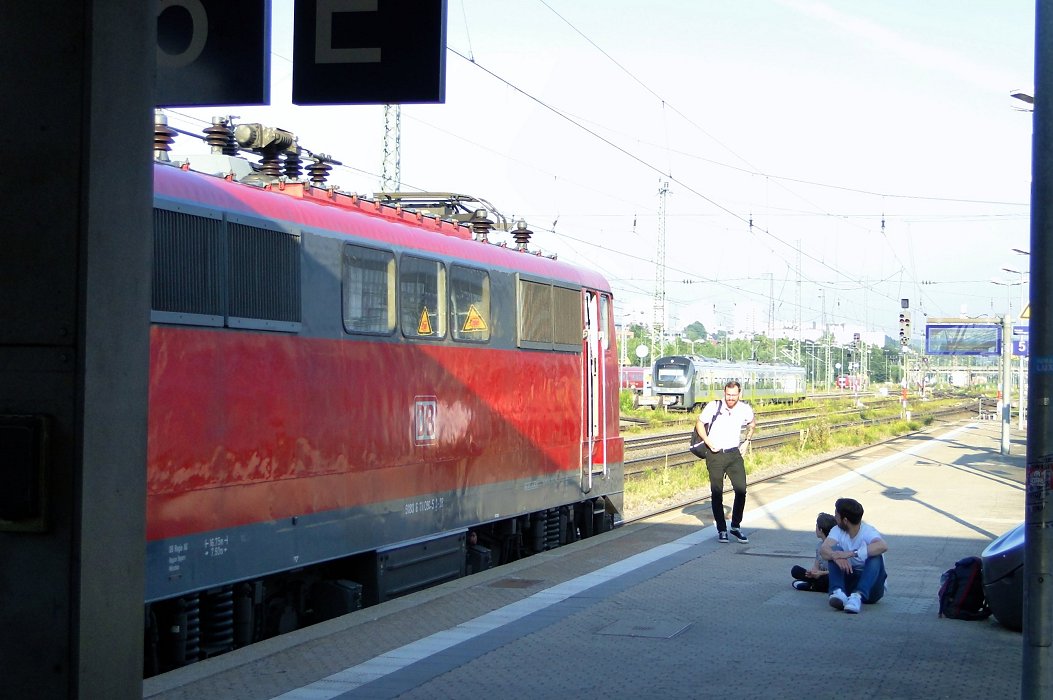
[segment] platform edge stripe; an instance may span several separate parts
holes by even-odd
[[[642,567],[686,549],[700,541],[695,532],[670,543],[664,544],[571,580],[556,585],[526,598],[401,647],[302,687],[274,697],[272,700],[329,700],[451,647],[510,623]]]
[[[438,632],[302,687],[271,698],[271,700],[329,700],[463,642],[510,623],[642,567],[697,545],[706,540],[708,528],[702,528],[672,541],[576,578],[561,583],[446,630]],[[885,457],[826,482],[748,512],[744,519],[763,513],[773,513],[824,490],[828,490],[859,476],[881,468],[908,456],[916,455],[975,426],[971,423],[938,436],[934,439]]]

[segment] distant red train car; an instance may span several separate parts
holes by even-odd
[[[651,371],[649,367],[627,366],[623,365],[620,369],[620,388],[629,390],[636,394],[644,393],[650,390],[651,384]]]
[[[219,177],[167,162],[156,163],[147,482],[147,674],[164,671],[313,622],[609,529],[620,519],[623,483],[623,442],[619,435],[618,376],[610,287],[599,274],[529,252],[524,235],[511,248],[490,243],[465,226],[339,192],[320,183],[276,176],[273,148],[241,183],[235,174],[248,167],[236,157],[213,155]]]

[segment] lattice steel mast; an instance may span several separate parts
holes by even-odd
[[[654,296],[654,308],[652,324],[651,351],[651,358],[652,362],[658,357],[661,350],[664,337],[666,322],[666,310],[665,306],[666,298],[665,284],[666,270],[666,206],[668,191],[668,182],[663,182],[659,191],[658,238],[656,257],[656,278]]]
[[[400,143],[401,133],[401,106],[396,104],[385,104],[384,109],[384,141],[381,192],[399,192],[401,185],[400,161],[401,149]]]

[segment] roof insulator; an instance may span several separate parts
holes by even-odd
[[[494,222],[487,217],[487,211],[484,209],[476,209],[473,213],[468,222],[471,227],[475,239],[481,242],[488,243],[488,233],[492,230]]]
[[[313,162],[307,166],[309,177],[313,186],[320,187],[324,186],[329,173],[333,167],[326,161],[316,156]]]
[[[175,131],[167,126],[167,117],[159,111],[155,111],[154,126],[154,159],[161,162],[171,162],[168,153],[171,149],[171,144],[174,140]]]
[[[212,154],[221,154],[231,156],[236,156],[238,152],[237,144],[235,140],[233,131],[230,126],[229,118],[216,116],[212,118],[212,125],[202,130],[206,135],[205,141],[210,146]]]
[[[284,152],[284,174],[289,180],[298,181],[302,173],[300,150],[297,144],[295,144]]]
[[[517,249],[521,251],[527,251],[528,244],[533,232],[528,229],[525,220],[519,220],[516,224],[516,228],[513,234],[513,239],[515,240]]]

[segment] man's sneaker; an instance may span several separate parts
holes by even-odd
[[[845,595],[842,589],[838,588],[831,592],[829,596],[829,605],[837,610],[841,610],[845,609],[845,605],[849,601],[848,596]]]
[[[844,605],[844,612],[848,613],[857,614],[861,611],[861,605],[862,603],[860,594],[853,592]]]
[[[795,590],[802,591],[806,591],[811,590],[812,586],[810,582],[801,580],[793,581],[792,586]]]
[[[721,543],[728,543],[729,541],[728,533],[725,531],[718,531],[718,541]]]
[[[748,543],[749,541],[748,537],[737,528],[734,528],[729,531],[731,537],[741,543]]]

